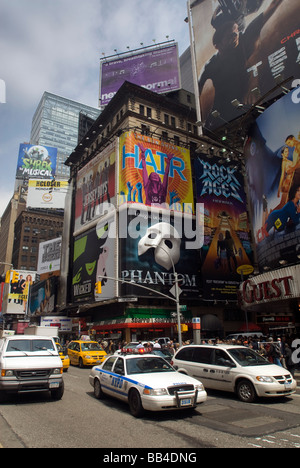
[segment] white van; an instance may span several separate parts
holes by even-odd
[[[64,393],[63,370],[62,362],[55,344],[53,338],[49,337],[32,335],[17,335],[5,337],[0,339],[0,401],[9,393],[18,393],[43,392],[50,391],[53,399],[61,399]]]
[[[237,333],[231,334],[226,337],[226,340],[237,340],[241,337],[244,338],[248,338],[246,339],[257,337],[260,341],[263,337],[264,339],[264,336],[262,332],[250,332],[246,333]]]
[[[195,378],[201,381],[206,388],[236,393],[240,400],[248,403],[252,402],[258,397],[279,397],[288,396],[296,391],[297,383],[293,378],[289,371],[284,368],[271,363],[251,349],[243,346],[227,345],[192,345],[181,347],[170,362],[177,371]]]

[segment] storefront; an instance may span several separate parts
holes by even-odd
[[[271,271],[251,278],[241,284],[239,293],[241,306],[246,312],[251,311],[256,318],[256,323],[265,335],[273,335],[296,334],[300,329],[300,314],[299,310],[300,300],[300,265],[289,267]]]

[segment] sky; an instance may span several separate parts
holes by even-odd
[[[0,77],[0,143],[0,217],[13,194],[19,144],[29,141],[33,115],[45,91],[94,107],[98,107],[100,58],[114,54],[116,48],[119,53],[139,48],[141,42],[146,46],[172,39],[178,43],[180,56],[189,45],[189,26],[184,20],[187,16],[187,0],[0,0],[1,21],[0,36],[0,54],[1,58]]]

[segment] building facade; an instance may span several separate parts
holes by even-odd
[[[117,338],[127,341],[138,339],[149,339],[156,335],[177,336],[176,304],[172,295],[175,273],[179,274],[182,293],[180,299],[184,338],[193,338],[192,318],[202,317],[202,331],[208,333],[212,330],[222,333],[226,316],[228,329],[232,329],[231,320],[237,317],[237,301],[220,301],[216,307],[214,298],[204,302],[200,268],[200,248],[189,251],[182,246],[187,239],[182,239],[180,248],[174,236],[177,218],[195,220],[196,191],[193,164],[200,151],[211,155],[215,153],[224,163],[228,149],[221,144],[206,137],[199,137],[193,95],[183,90],[162,96],[126,81],[65,163],[71,168],[72,194],[69,208],[71,221],[65,247],[69,246],[68,283],[65,287],[62,311],[67,310],[69,315],[76,317],[79,328],[76,333],[91,332],[98,337]],[[140,215],[149,222],[145,228],[158,224],[159,234],[164,237],[163,229],[167,229],[167,234],[172,240],[171,263],[163,253],[168,241],[157,254],[154,261],[149,256],[142,267],[139,259],[150,254],[151,249],[147,249],[147,241],[140,231],[136,237],[129,235],[128,226],[134,226],[137,207]],[[155,197],[146,198],[145,179],[142,180],[143,150],[148,164],[148,175],[152,181],[151,171],[158,173],[165,182],[168,171],[168,192],[165,198],[163,189],[158,196],[154,212],[150,209]],[[103,291],[98,295],[94,285],[100,281]],[[83,272],[88,264],[91,268],[90,276]],[[163,223],[163,213],[168,219],[168,223]],[[244,316],[240,313],[239,321],[244,322]],[[136,169],[135,176],[130,172]],[[110,236],[103,235],[109,231]]]

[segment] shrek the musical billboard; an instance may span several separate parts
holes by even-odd
[[[299,261],[297,256],[300,255],[300,208],[299,204],[300,196],[300,130],[299,126],[300,118],[300,88],[296,88],[276,102],[261,115],[252,126],[245,148],[245,153],[247,160],[247,172],[253,229],[257,250],[258,263],[261,268],[274,268]]]
[[[195,91],[198,95],[199,109],[199,119],[205,123],[204,132],[206,128],[211,130],[242,115],[253,104],[276,86],[277,82],[282,82],[292,77],[299,78],[300,33],[299,25],[300,5],[299,0],[190,0],[195,57],[195,74],[197,81],[195,85]],[[281,94],[281,88],[277,88],[277,95]],[[285,85],[290,86],[291,82]]]

